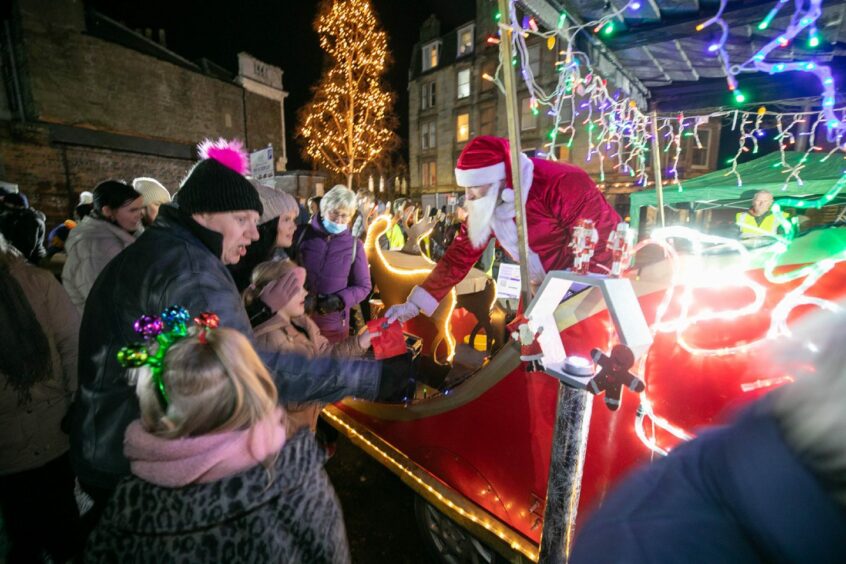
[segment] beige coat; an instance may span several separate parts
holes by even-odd
[[[253,329],[257,345],[264,350],[285,352],[297,354],[310,358],[322,355],[331,355],[341,357],[358,357],[366,352],[359,345],[357,336],[353,336],[332,345],[321,335],[318,326],[307,316],[296,319],[296,325],[303,328],[305,333],[296,327],[294,323],[275,316]],[[306,426],[315,431],[318,416],[324,405],[323,403],[310,403],[308,404],[287,404],[288,420],[287,429],[290,437],[299,429]]]
[[[0,384],[0,476],[39,467],[67,452],[69,448],[68,436],[60,429],[60,423],[66,413],[77,384],[77,367],[79,314],[62,287],[50,272],[13,259],[9,271],[20,285],[48,340],[52,361],[53,372],[50,378],[32,385],[30,402],[22,406],[18,404],[18,393],[10,386]]]
[[[99,274],[112,259],[135,240],[134,235],[107,221],[88,216],[78,226],[71,230],[65,245],[67,256],[62,273],[62,283],[75,306],[82,312],[88,295]]]

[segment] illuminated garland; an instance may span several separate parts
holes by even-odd
[[[499,22],[499,37],[490,37],[488,43],[495,44],[503,37],[510,37],[515,55],[511,65],[520,64],[520,72],[529,92],[529,105],[534,116],[544,111],[554,120],[542,156],[555,160],[557,147],[572,148],[577,131],[583,131],[587,139],[586,162],[599,161],[599,183],[606,181],[606,164],[619,174],[628,175],[636,186],[648,187],[648,155],[652,138],[652,117],[642,111],[634,99],[608,89],[608,83],[592,66],[587,54],[574,48],[577,33],[592,31],[602,37],[613,33],[614,20],[627,11],[638,11],[642,3],[633,0],[597,20],[579,25],[568,25],[566,14],[561,13],[555,30],[541,31],[533,18],[517,19],[516,0],[510,3],[510,27]],[[668,161],[667,175],[670,184],[682,189],[679,167],[685,139],[689,137],[698,149],[703,148],[698,129],[713,119],[731,119],[732,130],[739,133],[738,151],[728,162],[741,187],[742,179],[737,167],[740,158],[748,153],[757,154],[759,140],[767,135],[766,129],[775,129],[786,174],[785,188],[790,181],[802,182],[799,173],[805,160],[793,168],[788,165],[783,153],[795,146],[799,134],[811,137],[807,152],[823,150],[815,142],[817,125],[822,125],[835,145],[831,152],[845,149],[846,108],[834,108],[834,83],[828,67],[811,61],[770,64],[764,62],[770,50],[770,43],[743,65],[730,68],[725,48],[729,27],[722,18],[724,2],[716,16],[699,25],[698,30],[715,24],[724,31],[719,41],[709,46],[709,52],[718,53],[726,70],[730,88],[734,89],[737,103],[746,102],[745,94],[736,89],[735,73],[751,71],[775,73],[795,70],[814,73],[823,83],[822,111],[814,112],[773,112],[762,106],[753,111],[726,109],[700,115],[675,114],[658,116],[658,134]],[[530,64],[526,39],[531,36],[543,38],[549,51],[555,49],[557,41],[563,43],[555,67],[559,75],[552,91],[548,92],[538,83]],[[791,27],[783,36],[792,38],[808,26],[812,28],[813,47],[819,45],[819,36],[814,24],[819,16],[820,0],[815,0],[815,8],[794,17]],[[502,85],[498,77],[504,64],[501,60],[495,75],[484,74],[483,78]],[[797,129],[804,122],[811,122],[807,132],[800,133]],[[765,28],[777,14],[777,10],[769,18]]]
[[[778,224],[785,232],[784,236],[774,235],[775,242],[772,246],[752,252],[737,240],[703,234],[692,229],[677,226],[655,229],[649,240],[643,241],[635,249],[634,253],[648,245],[658,245],[670,260],[672,272],[670,285],[656,311],[656,316],[652,327],[653,335],[660,332],[673,332],[679,346],[693,355],[722,356],[744,353],[760,347],[774,339],[792,335],[788,326],[788,316],[797,306],[810,305],[831,312],[841,311],[841,307],[832,301],[805,295],[807,291],[840,262],[846,261],[846,248],[818,262],[781,273],[775,271],[798,231],[795,220],[788,220],[781,210],[785,207],[805,209],[819,209],[832,201],[846,186],[846,174],[825,194],[813,200],[790,198],[779,198],[772,208]],[[709,320],[733,320],[759,312],[765,301],[767,288],[749,278],[746,273],[753,268],[753,260],[768,253],[763,272],[771,284],[783,284],[802,279],[798,286],[784,295],[772,309],[769,327],[764,337],[754,341],[717,349],[707,349],[693,345],[685,338],[685,332],[697,323]],[[711,287],[724,287],[728,284],[749,289],[755,297],[742,308],[727,310],[708,310],[696,315],[691,314],[696,288]],[[653,452],[664,455],[670,450],[657,444],[654,431],[656,427],[684,440],[692,438],[691,434],[654,413],[651,402],[644,391],[636,416],[635,425],[636,436]],[[730,270],[709,268],[701,258],[704,244],[719,245],[737,252],[738,256]],[[691,243],[693,264],[684,269],[680,268],[678,258],[670,239],[684,239]],[[746,391],[777,385],[784,382],[784,377],[757,381],[742,389]],[[679,296],[679,313],[673,320],[665,318],[679,286],[683,287]],[[639,374],[645,375],[645,364],[648,354],[643,354],[639,362]],[[652,433],[647,433],[645,428],[646,420],[651,421]]]

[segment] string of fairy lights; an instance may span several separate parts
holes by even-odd
[[[657,128],[653,130],[652,116],[641,109],[636,99],[612,90],[609,82],[596,71],[588,54],[577,49],[576,36],[581,33],[592,33],[601,38],[615,33],[615,20],[643,8],[640,1],[632,0],[617,9],[609,11],[599,19],[578,24],[562,13],[555,29],[541,30],[532,16],[518,17],[516,0],[509,4],[509,25],[503,24],[501,14],[497,13],[498,35],[489,37],[488,43],[498,43],[504,37],[510,37],[515,55],[511,65],[518,66],[529,93],[529,107],[535,116],[544,111],[553,119],[543,153],[555,160],[558,147],[572,148],[577,134],[586,136],[586,162],[598,161],[600,183],[604,183],[609,172],[629,177],[634,185],[644,187],[650,184],[648,165],[653,134],[657,134],[667,165],[665,173],[669,184],[679,190],[684,189],[680,166],[684,150],[702,149],[701,128],[714,120],[730,121],[732,130],[738,132],[738,149],[728,163],[741,188],[743,182],[738,166],[744,156],[757,154],[760,141],[773,134],[780,152],[786,187],[791,182],[802,183],[801,172],[808,157],[791,166],[784,154],[796,148],[801,137],[808,137],[805,154],[828,149],[829,155],[846,149],[846,107],[835,108],[835,83],[829,66],[812,60],[785,62],[767,62],[773,50],[788,46],[807,30],[809,50],[819,46],[821,35],[816,25],[822,13],[821,0],[811,0],[809,7],[798,1],[787,28],[741,64],[733,64],[726,48],[730,28],[723,16],[727,0],[722,0],[717,15],[697,25],[697,32],[716,25],[720,30],[719,39],[708,46],[707,51],[717,56],[726,74],[728,87],[739,107],[720,109],[712,112],[687,114],[683,112],[656,115]],[[821,109],[817,111],[773,111],[762,105],[751,110],[740,106],[749,102],[747,96],[738,86],[738,75],[749,72],[776,74],[795,71],[809,73],[818,79],[821,87]],[[532,37],[540,38],[550,52],[559,46],[555,64],[557,78],[551,90],[545,89],[535,75],[527,42]],[[779,0],[757,26],[760,31],[768,29],[787,0]],[[494,74],[482,77],[502,86],[500,79],[503,61]],[[824,129],[830,148],[818,142],[818,129]]]

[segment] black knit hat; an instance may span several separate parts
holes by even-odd
[[[237,161],[247,159],[239,142],[227,142],[222,139],[216,142],[206,141],[199,146],[200,155],[205,158],[196,164],[182,183],[174,199],[180,209],[189,214],[226,212],[244,210],[255,210],[260,216],[263,212],[263,206],[255,188],[245,176],[232,168],[234,166],[246,172],[246,164],[242,167]],[[239,155],[232,154],[241,151]]]

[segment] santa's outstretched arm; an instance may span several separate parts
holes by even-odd
[[[432,315],[437,308],[440,302],[450,291],[454,286],[461,282],[484,252],[489,239],[483,242],[481,246],[475,247],[471,242],[467,234],[466,226],[462,225],[457,235],[447,249],[444,255],[429,275],[419,286],[415,286],[404,304],[400,304],[390,307],[385,314],[389,322],[398,321],[404,322],[414,317],[421,312],[428,316]]]

